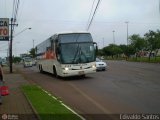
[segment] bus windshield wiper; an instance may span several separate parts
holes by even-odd
[[[78,45],[76,51],[76,52],[72,61],[73,64],[76,58],[79,53],[79,45],[77,41],[80,35],[78,35],[76,39],[77,40],[75,40]]]
[[[89,60],[83,51],[81,49],[81,55],[83,55],[86,60],[85,62],[89,62]]]
[[[80,52],[80,49],[79,44],[78,44],[75,55],[74,56],[72,63],[76,63],[74,61],[76,60],[77,56]],[[79,59],[79,58],[78,57],[78,59]]]

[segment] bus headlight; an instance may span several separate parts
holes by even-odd
[[[96,65],[92,65],[92,68],[96,68]]]
[[[68,70],[70,69],[67,67],[65,67],[66,72]]]

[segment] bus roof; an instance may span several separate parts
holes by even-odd
[[[55,38],[54,37],[62,34],[66,34],[79,33],[83,33],[90,34],[90,32],[86,31],[65,31],[63,32],[58,32],[53,35],[47,39],[36,46],[36,47],[51,39],[51,38]]]
[[[59,32],[55,34],[57,35],[62,34],[66,34],[79,33],[89,33],[90,35],[90,32],[86,31],[63,31],[65,32]]]

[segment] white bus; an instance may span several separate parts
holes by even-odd
[[[37,66],[40,72],[46,71],[45,72],[53,73],[56,77],[61,76],[61,77],[74,76],[85,76],[85,74],[94,73],[96,72],[96,62],[95,64],[97,46],[95,42],[93,42],[92,38],[90,33],[86,32],[72,32],[68,33],[59,33],[52,36],[43,42],[36,46],[37,62]]]

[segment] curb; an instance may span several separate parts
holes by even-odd
[[[37,112],[31,103],[31,102],[23,91],[22,92],[23,94],[27,100],[30,106],[34,113],[35,117],[39,120],[41,120],[41,119]]]

